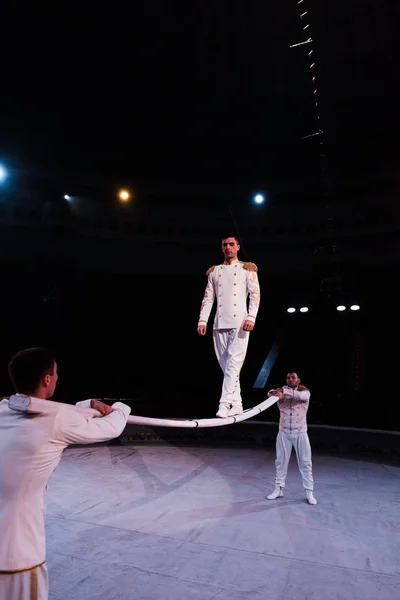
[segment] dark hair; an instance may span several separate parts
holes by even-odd
[[[240,243],[240,239],[239,239],[238,235],[232,232],[228,232],[221,237],[221,241],[222,241],[228,238],[234,238],[238,244]]]
[[[53,356],[48,350],[40,348],[32,348],[23,350],[14,355],[8,365],[8,373],[16,391],[23,394],[30,395],[35,393],[40,385],[42,378],[46,375],[54,375],[55,360]]]

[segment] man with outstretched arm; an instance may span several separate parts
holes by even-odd
[[[71,444],[86,444],[110,440],[119,436],[124,430],[131,408],[118,401],[110,407],[97,400],[87,401],[78,404],[97,409],[102,416],[96,419],[87,409],[49,401],[54,393],[58,379],[57,364],[52,354],[40,347],[21,351],[14,356],[9,364],[9,374],[17,393],[8,399],[3,399],[0,404],[0,600],[48,600],[48,581],[45,552],[45,506],[44,495],[49,478],[57,466],[66,447]]]
[[[310,391],[304,386],[300,385],[301,381],[297,373],[289,372],[286,378],[286,386],[268,392],[268,396],[279,396],[278,405],[280,412],[279,431],[276,442],[276,467],[275,490],[266,498],[273,500],[282,497],[290,458],[294,447],[298,464],[306,494],[307,500],[309,504],[315,505],[317,502],[313,494],[314,484],[312,470],[312,457],[311,448],[307,432],[307,422],[306,417],[309,405]]]

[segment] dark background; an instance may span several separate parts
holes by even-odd
[[[399,239],[398,199],[400,190],[398,29],[399,5],[393,2],[352,1],[311,3],[247,2],[165,4],[156,0],[125,8],[87,9],[81,6],[38,3],[33,7],[4,4],[1,21],[2,87],[0,102],[0,161],[10,172],[0,189],[0,222],[1,394],[10,392],[5,365],[12,354],[24,346],[48,345],[56,352],[61,369],[57,398],[72,402],[87,396],[134,397],[134,413],[155,416],[212,416],[216,410],[221,381],[210,338],[199,339],[195,333],[207,268],[220,260],[220,235],[228,229],[236,229],[243,238],[241,257],[258,263],[263,296],[260,311],[242,374],[244,405],[250,407],[265,398],[265,391],[252,387],[275,338],[285,333],[286,339],[266,387],[281,385],[288,368],[299,371],[312,392],[310,422],[361,427],[400,429],[395,389],[397,372]],[[119,206],[115,193],[124,186],[134,193],[130,206]],[[359,313],[336,313],[337,302],[361,304]],[[311,307],[307,315],[287,315],[286,307],[303,303]],[[261,191],[267,199],[262,207],[251,206],[252,195]],[[313,46],[289,47],[311,35]],[[311,81],[310,60],[315,61],[316,95]],[[324,135],[303,139],[321,128]],[[272,409],[259,418],[275,419]]]
[[[14,266],[2,282],[1,309],[3,314],[1,356],[1,389],[4,394],[10,391],[5,365],[13,352],[24,347],[44,345],[54,349],[58,360],[60,377],[56,398],[69,402],[88,397],[122,397],[134,399],[134,413],[157,417],[208,417],[214,414],[219,398],[221,375],[214,356],[210,331],[205,339],[198,338],[196,330],[199,307],[205,284],[205,275],[118,274],[71,271],[58,264],[43,277],[43,267],[39,266],[34,270]],[[256,329],[252,334],[242,376],[244,406],[248,408],[262,401],[268,389],[283,384],[287,370],[297,370],[313,394],[309,422],[359,427],[400,429],[397,399],[389,392],[396,378],[398,357],[392,340],[398,330],[397,296],[388,294],[386,274],[375,272],[359,301],[362,308],[358,313],[337,313],[334,301],[326,303],[313,293],[311,282],[305,287],[303,278],[263,277],[261,270],[260,281],[263,296]],[[254,384],[272,344],[279,337],[286,339],[265,389],[254,389]],[[289,315],[284,310],[298,298],[290,290],[303,290],[302,299],[309,299],[310,313]],[[270,410],[259,417],[270,420],[276,417]]]

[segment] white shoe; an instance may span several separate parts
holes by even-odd
[[[268,496],[267,497],[268,500],[273,500],[283,496],[283,490],[280,486],[276,486],[273,492]]]
[[[242,407],[238,407],[232,406],[233,407],[229,410],[228,415],[230,417],[241,415],[243,414],[243,409]]]
[[[222,418],[227,418],[228,416],[228,408],[224,405],[220,405],[219,408],[218,412],[216,414],[217,417]]]
[[[317,503],[317,501],[313,495],[313,491],[308,489],[306,491],[306,495],[308,503],[312,505],[316,505]]]

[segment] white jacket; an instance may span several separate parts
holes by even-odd
[[[229,265],[223,264],[211,268],[208,272],[208,280],[201,308],[198,326],[207,325],[214,301],[216,300],[216,311],[213,329],[237,329],[241,327],[246,319],[255,322],[257,316],[260,300],[260,291],[257,273],[257,267],[251,263],[238,262]],[[247,308],[247,299],[249,295],[249,305]]]
[[[45,560],[45,511],[44,492],[49,478],[57,466],[66,447],[71,444],[85,444],[106,441],[119,436],[124,429],[131,409],[126,405],[118,402],[113,405],[114,411],[107,416],[100,418],[89,418],[67,405],[60,403],[58,409],[47,414],[35,414],[19,413],[9,408],[8,400],[1,400],[0,405],[0,571],[22,571],[42,564]],[[78,404],[82,406],[90,406],[90,400]]]
[[[310,391],[303,386],[299,386],[300,389],[292,388],[288,386],[283,386],[282,389],[284,393],[283,399],[278,401],[278,405],[280,412],[279,430],[291,434],[307,432],[307,424],[306,415],[308,410],[310,397]],[[268,393],[268,397],[274,395],[275,390],[270,390]]]

